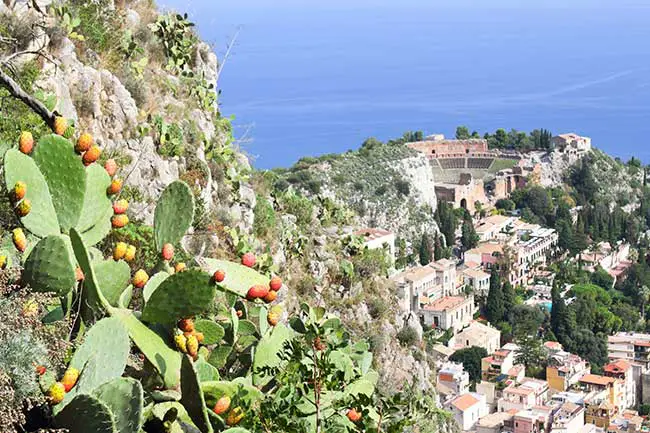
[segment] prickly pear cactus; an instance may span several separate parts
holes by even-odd
[[[194,214],[194,199],[191,190],[187,184],[181,181],[176,181],[167,186],[158,201],[154,215],[154,234],[156,247],[157,251],[161,251],[164,244],[169,243],[173,245],[177,245],[185,234],[193,222]]]
[[[129,284],[130,277],[130,269],[127,263],[123,261],[115,261],[110,259],[99,262],[93,264],[94,271],[100,290],[110,305],[114,306],[118,306],[119,301],[122,294]]]
[[[213,429],[208,417],[206,405],[201,386],[196,371],[192,362],[188,356],[184,356],[181,365],[181,394],[182,392],[181,402],[195,425],[203,433],[212,433]]]
[[[104,433],[119,433],[115,428],[113,416],[109,407],[97,398],[90,395],[78,395],[56,416],[54,422],[57,427],[68,429],[69,433],[85,433],[89,432]]]
[[[212,275],[218,270],[223,270],[225,273],[225,279],[219,285],[226,290],[236,294],[241,297],[245,297],[250,287],[254,285],[259,285],[268,286],[269,282],[269,278],[259,273],[253,269],[240,264],[224,260],[220,260],[208,258],[203,258],[198,261],[202,269]]]
[[[211,304],[216,294],[216,287],[210,275],[204,272],[196,270],[187,270],[172,275],[165,279],[151,294],[143,309],[142,318],[145,322],[167,325],[174,324],[181,318],[195,316],[205,311]]]
[[[124,433],[139,433],[142,423],[143,401],[144,400],[143,389],[140,382],[132,378],[117,378],[100,386],[91,393],[108,407],[112,414],[114,419],[114,426],[117,432]]]

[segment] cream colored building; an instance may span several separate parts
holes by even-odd
[[[444,330],[451,329],[456,333],[471,322],[475,311],[474,299],[471,295],[467,297],[455,296],[449,296],[441,298],[433,302],[422,305],[418,311],[418,315],[425,326],[439,328]]]
[[[461,331],[455,336],[456,348],[458,349],[467,347],[476,346],[485,348],[488,354],[491,354],[497,351],[500,347],[500,338],[501,334],[499,330],[489,325],[487,325],[477,321],[472,321],[469,325]]]

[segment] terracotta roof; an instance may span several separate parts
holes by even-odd
[[[474,405],[480,401],[475,396],[470,393],[466,393],[458,397],[451,402],[451,404],[461,411],[465,411],[466,410]]]
[[[558,342],[548,341],[544,343],[544,346],[552,350],[562,350],[563,348],[561,344],[561,343]]]
[[[457,296],[446,296],[435,301],[423,307],[424,310],[433,311],[444,311],[453,309],[458,307],[467,301],[470,298],[466,298]]]
[[[616,373],[625,372],[631,367],[630,363],[624,360],[620,359],[620,360],[615,361],[608,364],[604,366],[604,371],[610,373]]]
[[[579,381],[583,383],[593,384],[603,386],[605,386],[615,382],[616,380],[615,378],[607,377],[599,375],[593,374],[587,374],[582,377]]]

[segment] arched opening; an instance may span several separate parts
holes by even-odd
[[[467,209],[467,201],[465,198],[461,199],[460,204],[460,205],[463,209]]]

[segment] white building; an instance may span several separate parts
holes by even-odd
[[[463,281],[465,286],[470,286],[475,293],[481,295],[487,295],[489,290],[490,280],[491,275],[479,269],[467,269],[463,271]]]
[[[500,349],[500,331],[492,326],[476,321],[472,321],[469,325],[456,335],[455,340],[457,349],[473,346],[484,347],[489,355]]]
[[[556,148],[566,153],[581,153],[588,152],[592,146],[590,137],[584,137],[574,133],[564,133],[566,134],[561,134],[552,138],[552,141]]]
[[[418,314],[422,322],[425,326],[439,328],[444,330],[451,329],[456,333],[469,324],[473,319],[475,309],[473,295],[467,297],[453,296],[443,297],[433,302],[422,305],[418,310]]]
[[[452,414],[460,428],[464,431],[469,431],[473,429],[479,420],[479,419],[488,414],[487,407],[484,396],[477,393],[466,393],[450,401],[447,408]]]
[[[562,404],[559,410],[554,413],[552,420],[551,433],[579,433],[585,424],[585,410],[582,406],[569,402]]]
[[[364,240],[364,247],[371,249],[386,249],[392,261],[395,261],[395,234],[386,230],[374,228],[366,228],[355,231],[353,235],[362,237]]]
[[[469,390],[470,380],[468,372],[465,371],[462,364],[451,362],[446,362],[439,368],[437,376],[437,387],[440,393],[447,395],[451,395],[458,396],[467,393]]]
[[[508,411],[513,409],[520,410],[524,410],[543,405],[546,401],[549,387],[545,381],[525,377],[521,384],[513,384],[505,388],[502,393],[502,397],[498,401],[498,411]]]

